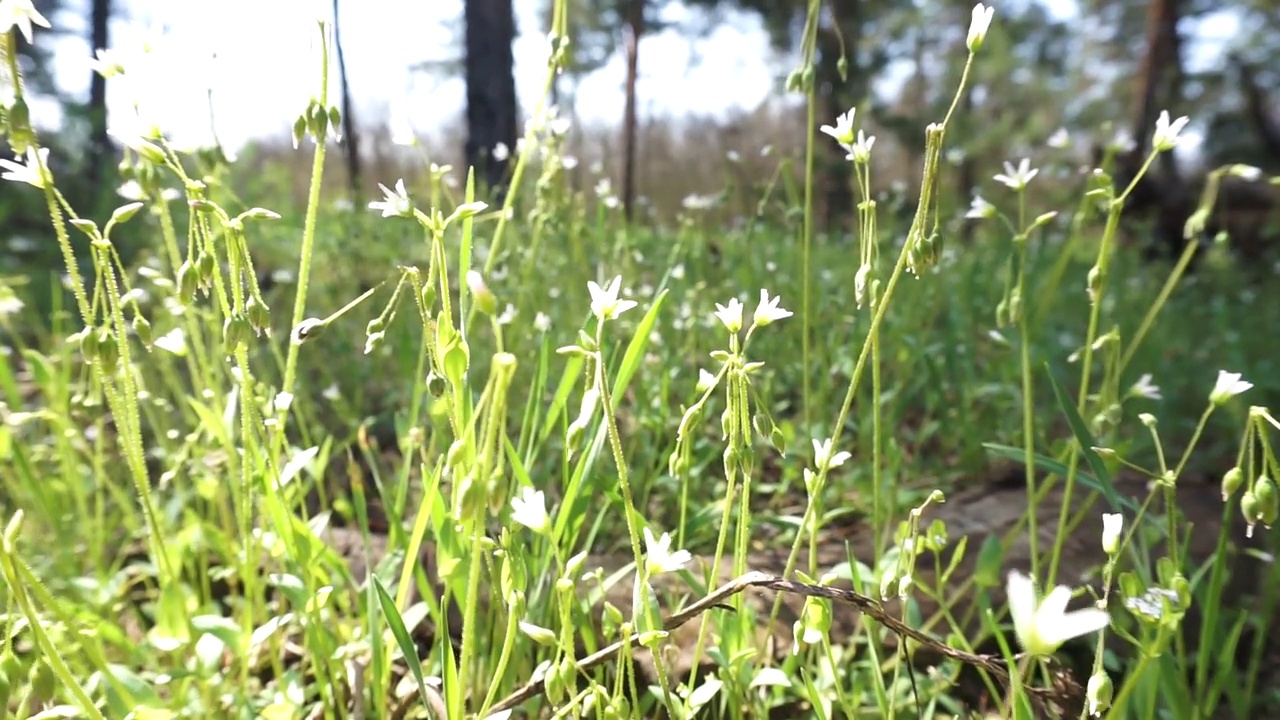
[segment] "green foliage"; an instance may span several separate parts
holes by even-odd
[[[52,161],[51,184],[12,186],[72,223],[50,223],[69,289],[52,295],[53,312],[36,311],[28,287],[0,277],[0,318],[10,361],[0,365],[0,480],[7,518],[0,546],[5,631],[0,647],[0,700],[7,711],[99,717],[487,717],[519,706],[531,714],[760,717],[778,711],[826,717],[959,717],[975,693],[1005,716],[1040,716],[1054,664],[1017,653],[1029,645],[1055,658],[1081,651],[1074,679],[1107,717],[1206,717],[1228,705],[1240,716],[1275,710],[1265,661],[1274,577],[1254,578],[1258,607],[1234,597],[1227,543],[1242,522],[1260,539],[1277,516],[1275,416],[1260,403],[1280,392],[1280,369],[1263,328],[1280,325],[1279,311],[1218,247],[1193,279],[1183,276],[1195,244],[1173,268],[1146,265],[1123,245],[1117,221],[1126,197],[1107,180],[1052,182],[1074,165],[1069,153],[1046,153],[1037,172],[1007,164],[973,218],[958,217],[968,197],[947,185],[952,125],[985,55],[1005,52],[994,32],[979,54],[971,53],[926,134],[918,207],[899,219],[877,206],[874,145],[854,140],[866,111],[809,138],[852,156],[853,239],[814,242],[804,192],[778,191],[787,214],[718,228],[687,214],[676,229],[625,224],[607,194],[589,201],[567,181],[560,134],[532,122],[503,208],[474,202],[474,178],[455,191],[439,167],[358,209],[326,199],[321,186],[334,110],[322,92],[299,118],[315,168],[301,204],[286,181],[251,157],[236,166],[175,153],[163,137],[139,138],[122,171],[140,184],[143,203],[78,218]],[[989,488],[993,455],[1014,463],[1027,486],[1018,521],[984,534],[939,509]],[[1223,475],[1224,497],[1197,498],[1222,510],[1214,557],[1184,557],[1192,536],[1173,491],[1194,474]],[[1112,612],[1103,631],[1062,632],[1100,614],[1072,612],[1009,570],[1028,571],[1038,582],[1083,585]],[[1124,531],[1080,543],[1071,523],[1080,516],[1119,512]],[[118,246],[129,228],[154,240],[134,259]],[[1029,540],[1029,568],[1015,567],[1001,541]],[[1086,582],[1059,570],[1083,555],[1097,572]],[[859,539],[837,558],[816,551],[842,535]],[[942,651],[928,674],[905,665],[903,647],[917,660]],[[974,157],[983,174],[998,174],[1005,154]],[[679,635],[672,617],[710,598]],[[1120,495],[1122,473],[1146,479],[1137,495]],[[753,581],[779,591],[758,603],[744,592]],[[792,654],[762,652],[769,631]],[[1069,504],[1054,487],[1103,500]],[[746,574],[753,568],[790,577],[789,584]],[[163,198],[179,187],[186,205]]]

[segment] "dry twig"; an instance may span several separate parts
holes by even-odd
[[[1010,676],[1006,662],[1000,656],[976,654],[955,649],[907,625],[888,612],[877,600],[853,591],[799,582],[761,572],[748,572],[718,588],[703,598],[665,619],[663,627],[669,631],[679,627],[714,607],[722,604],[724,600],[753,587],[768,589],[776,592],[823,598],[854,606],[902,638],[912,640],[943,657],[952,659],[990,673],[1007,687]],[[1031,688],[1027,690],[1041,710],[1051,706],[1070,706],[1083,695],[1083,690],[1068,673],[1060,673],[1056,688]],[[543,679],[535,678],[493,706],[491,713],[512,708],[543,691]],[[586,670],[609,661],[623,649],[623,641],[618,641],[580,660],[579,669]],[[633,648],[639,645],[640,634],[634,634],[627,641]]]

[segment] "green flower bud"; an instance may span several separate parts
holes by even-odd
[[[199,281],[198,272],[189,260],[182,263],[178,270],[177,277],[177,282],[179,289],[179,300],[184,304],[191,304],[199,285]]]
[[[1261,475],[1254,484],[1253,492],[1257,501],[1258,520],[1269,529],[1275,522],[1280,511],[1280,497],[1275,482],[1266,475]]]
[[[1223,500],[1225,502],[1230,498],[1241,485],[1243,481],[1243,473],[1241,468],[1237,466],[1227,471],[1222,478],[1221,485]]]
[[[246,303],[245,313],[256,334],[264,332],[269,334],[271,327],[270,309],[255,297],[251,296]]]
[[[206,251],[202,251],[197,257],[196,265],[199,273],[200,284],[203,286],[209,285],[212,281],[216,263],[214,256],[210,253]]]
[[[98,347],[98,359],[102,363],[104,372],[108,374],[113,374],[117,368],[120,355],[120,351],[117,338],[108,328],[104,327],[99,330]]]
[[[135,333],[146,348],[150,350],[152,346],[153,337],[152,326],[146,318],[139,314],[135,316],[132,323],[132,327]]]
[[[1089,679],[1087,686],[1087,696],[1089,713],[1096,716],[1110,708],[1114,692],[1113,683],[1105,671],[1100,670]]]

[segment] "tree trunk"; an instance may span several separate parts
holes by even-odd
[[[359,194],[361,171],[358,137],[354,118],[344,52],[340,37],[339,0],[333,0],[334,28],[334,46],[337,56],[341,96],[344,152],[348,174],[349,187],[353,197]]]
[[[1245,98],[1246,116],[1266,151],[1273,161],[1280,160],[1280,126],[1272,119],[1270,102],[1267,94],[1257,82],[1254,68],[1237,56],[1233,55],[1230,60],[1237,68],[1240,76],[1241,90]]]
[[[517,105],[513,67],[514,63],[512,45],[515,35],[515,26],[512,0],[465,0],[465,31],[468,135],[465,152],[468,164],[476,169],[477,177],[498,202],[506,193],[508,155],[495,156],[494,149],[501,143],[510,154],[516,152],[517,130]]]
[[[1181,95],[1182,70],[1180,52],[1180,41],[1177,30],[1180,14],[1180,0],[1153,0],[1149,7],[1146,32],[1146,50],[1137,78],[1138,88],[1133,116],[1132,134],[1135,146],[1129,162],[1136,169],[1143,161],[1149,149],[1149,142],[1159,111],[1177,102]],[[1162,174],[1171,179],[1177,176],[1176,162],[1172,153],[1163,153],[1161,161]]]
[[[626,24],[623,30],[627,64],[626,73],[626,90],[623,125],[624,165],[622,171],[622,200],[625,218],[629,221],[633,218],[634,210],[636,175],[635,161],[637,138],[637,105],[638,47],[644,31],[644,0],[629,0]]]
[[[111,160],[112,146],[107,130],[106,78],[96,72],[91,72],[91,79],[88,117],[90,124],[86,174],[93,188],[99,189],[106,178],[108,166]],[[109,23],[111,12],[111,0],[92,0],[90,23],[90,46],[91,52],[101,49],[107,49],[109,44]]]

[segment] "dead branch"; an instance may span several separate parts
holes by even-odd
[[[880,602],[854,591],[799,582],[760,572],[748,572],[718,588],[703,598],[665,619],[662,626],[668,631],[678,628],[711,609],[722,605],[726,599],[754,587],[803,596],[823,598],[855,607],[902,638],[913,640],[930,651],[990,673],[1007,688],[1011,678],[1006,662],[1000,656],[975,654],[955,649],[906,624],[884,609]],[[1035,703],[1042,708],[1053,706],[1066,706],[1084,695],[1081,687],[1067,672],[1057,676],[1057,688],[1028,688]],[[519,689],[493,706],[491,713],[513,708],[543,691],[543,679],[536,676]],[[624,647],[624,641],[618,641],[580,660],[577,666],[582,670],[592,669],[614,658]],[[634,634],[625,642],[632,647],[639,646],[640,634]]]

